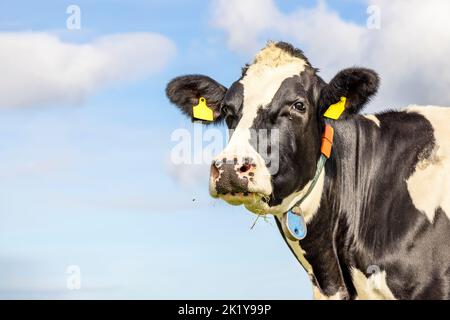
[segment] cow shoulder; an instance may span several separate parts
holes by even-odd
[[[425,214],[430,221],[433,222],[437,209],[441,208],[448,217],[450,217],[450,117],[450,108],[443,108],[431,106],[422,107],[412,106],[406,109],[408,113],[417,113],[424,117],[432,125],[434,140],[434,146],[432,152],[421,157],[415,167],[413,174],[408,178],[407,183],[408,191],[416,208]]]

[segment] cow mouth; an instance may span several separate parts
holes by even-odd
[[[225,201],[229,204],[234,205],[244,205],[246,209],[256,214],[262,215],[267,214],[270,207],[268,203],[270,198],[269,196],[261,193],[245,192],[240,192],[236,193],[232,193],[220,194],[217,197]]]

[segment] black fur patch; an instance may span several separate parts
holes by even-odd
[[[227,91],[226,87],[223,86],[214,80],[204,75],[188,75],[175,78],[169,82],[166,88],[166,94],[170,101],[178,107],[185,114],[192,118],[193,106],[197,105],[200,97],[205,97],[208,107],[212,109],[215,122],[219,122],[222,120],[221,113],[221,103]],[[206,120],[205,123],[209,123]]]
[[[360,112],[364,106],[377,91],[379,84],[379,76],[373,70],[362,68],[349,68],[341,71],[332,79],[328,85],[323,88],[319,102],[322,109],[322,114],[330,105],[339,101],[342,96],[347,97],[346,110],[342,117],[352,114],[356,114]]]
[[[234,163],[227,163],[226,158],[222,164],[220,169],[222,172],[220,177],[217,182],[216,186],[216,190],[218,194],[239,193],[244,193],[249,191],[247,189],[248,183],[247,177],[243,178],[239,177],[236,172]]]
[[[301,75],[291,77],[284,80],[269,105],[259,110],[251,128],[256,130],[265,129],[269,132],[273,130],[278,130],[279,134],[278,152],[279,156],[279,169],[272,176],[273,193],[269,202],[271,206],[279,205],[285,197],[303,188],[313,177],[317,160],[319,156],[320,140],[321,133],[319,129],[315,101],[311,100],[311,93],[314,89],[316,77],[310,77],[305,70]],[[300,100],[306,106],[306,110],[303,114],[292,111],[292,105]],[[264,160],[269,164],[270,158]],[[268,140],[264,145],[270,145]],[[261,141],[257,142],[261,145]]]

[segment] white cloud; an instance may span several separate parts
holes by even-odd
[[[277,20],[283,16],[278,11],[272,0],[256,0],[245,1],[233,0],[229,1],[225,0],[219,0],[214,2],[212,21],[214,25],[227,31],[227,43],[230,48],[236,51],[241,52],[250,53],[258,48],[261,33],[276,27]]]
[[[327,80],[342,68],[357,65],[370,67],[378,71],[382,78],[380,94],[369,109],[370,111],[406,105],[410,103],[450,105],[450,65],[447,60],[450,55],[450,21],[447,16],[450,11],[450,2],[446,0],[426,1],[415,0],[403,1],[374,0],[367,2],[367,6],[373,4],[379,6],[381,13],[381,29],[367,29],[366,24],[360,25],[345,20],[327,6],[326,1],[319,1],[315,7],[305,9],[300,7],[287,14],[278,9],[273,0],[252,0],[248,1],[230,0],[218,0],[214,2],[212,23],[225,31],[228,45],[234,51],[247,54],[260,48],[268,38],[287,40],[304,50],[313,65],[320,68],[322,76]]]
[[[0,32],[0,107],[24,107],[44,105],[51,105],[59,103],[68,104],[77,104],[100,88],[123,81],[139,79],[162,69],[175,54],[175,45],[166,37],[152,33],[130,33],[105,36],[88,43],[78,44],[63,42],[57,36],[42,32]]]

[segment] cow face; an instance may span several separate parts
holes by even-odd
[[[269,44],[256,55],[253,63],[244,67],[242,77],[231,85],[228,89],[211,78],[200,75],[191,75],[175,78],[168,84],[166,92],[169,99],[187,115],[192,117],[192,107],[197,104],[200,97],[205,97],[208,105],[213,111],[215,124],[224,120],[231,133],[228,145],[216,158],[211,165],[209,190],[212,197],[219,197],[233,205],[244,204],[250,211],[261,214],[286,212],[313,178],[320,153],[321,135],[324,123],[322,115],[329,105],[338,102],[341,96],[347,97],[346,110],[342,117],[349,117],[359,111],[378,87],[378,75],[369,69],[353,68],[341,71],[327,84],[316,74],[317,70],[312,67],[301,51],[286,43],[279,42]]]

